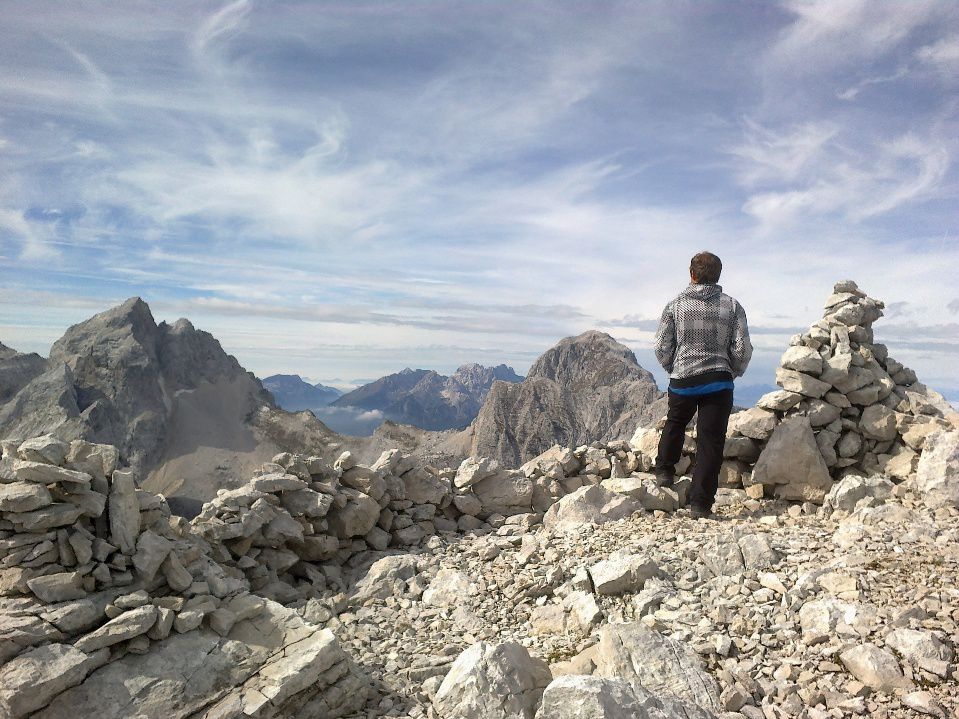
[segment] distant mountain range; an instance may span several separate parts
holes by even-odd
[[[397,373],[386,376],[343,395],[329,404],[333,407],[381,412],[385,419],[429,430],[463,429],[468,426],[477,415],[494,382],[498,380],[510,383],[522,382],[522,378],[510,367],[501,364],[495,367],[486,367],[473,363],[462,366],[450,377],[431,370],[407,368]]]
[[[286,411],[295,412],[306,410],[317,410],[328,405],[338,398],[344,393],[339,390],[319,383],[315,384],[310,384],[297,375],[276,374],[263,379],[262,384],[273,396],[279,406]]]

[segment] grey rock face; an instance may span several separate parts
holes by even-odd
[[[0,667],[0,708],[3,716],[13,719],[34,715],[34,711],[43,707],[56,695],[81,681],[93,670],[107,661],[110,652],[104,651],[90,655],[71,646],[62,644],[50,644],[27,652]]]
[[[44,359],[35,353],[29,354],[20,353],[0,343],[0,404],[9,400],[34,379],[42,373],[46,367]]]
[[[55,343],[43,368],[30,359],[30,370],[21,374],[19,383],[3,384],[4,363],[13,361],[0,350],[0,437],[24,438],[54,431],[62,440],[85,439],[118,446],[127,463],[144,475],[158,458],[169,435],[174,397],[179,390],[189,391],[206,384],[227,381],[243,382],[251,410],[260,405],[272,406],[272,400],[256,379],[247,374],[234,358],[226,354],[210,334],[195,329],[186,319],[172,324],[156,323],[147,304],[137,297],[68,329],[62,338]]]
[[[318,716],[341,717],[361,708],[368,689],[330,632],[304,623],[297,614],[269,601],[256,620],[242,620],[233,625],[226,638],[207,628],[170,636],[150,646],[150,652],[140,655],[131,654],[95,672],[82,683],[60,694],[35,716],[50,719],[84,716],[119,719],[131,716],[188,716],[203,709],[206,716],[228,717],[255,716],[308,718]],[[135,677],[154,677],[161,691],[140,691],[129,679]]]
[[[471,455],[495,458],[505,467],[517,467],[557,444],[570,447],[596,440],[628,439],[637,427],[659,417],[664,408],[654,377],[638,364],[632,352],[605,333],[590,331],[576,337],[566,338],[542,355],[533,365],[526,379],[519,384],[495,383],[472,427]]]

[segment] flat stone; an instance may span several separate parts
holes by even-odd
[[[127,640],[145,633],[151,628],[158,618],[158,608],[152,605],[146,605],[127,611],[111,620],[96,630],[80,638],[75,645],[78,649],[89,652]]]
[[[453,480],[453,485],[458,489],[464,490],[484,479],[497,473],[501,470],[498,461],[485,458],[473,458],[471,457],[464,460],[460,465]]]
[[[74,505],[65,503],[53,503],[35,511],[20,513],[9,513],[6,518],[15,524],[23,532],[40,532],[59,527],[73,525],[83,513],[82,509]]]
[[[62,465],[71,446],[66,442],[48,434],[43,436],[28,439],[19,445],[17,453],[22,460],[52,465]]]
[[[785,390],[814,398],[820,398],[833,387],[828,383],[806,374],[783,368],[778,368],[776,374],[776,383]]]
[[[13,470],[18,480],[22,481],[39,483],[44,485],[62,483],[89,485],[93,478],[88,474],[44,463],[22,460],[15,463]]]
[[[34,594],[42,601],[49,604],[84,598],[87,594],[82,585],[82,576],[77,572],[63,572],[37,577],[27,581],[27,585]]]
[[[589,570],[589,574],[594,586],[595,593],[602,595],[615,595],[630,592],[637,592],[642,589],[647,579],[661,574],[661,570],[656,562],[646,556],[617,551],[613,553],[606,559],[592,566]]]
[[[6,484],[0,484],[0,511],[21,512],[29,512],[52,504],[53,500],[46,486],[32,482],[18,481]]]
[[[795,406],[803,399],[803,395],[799,393],[780,389],[763,395],[757,402],[756,406],[766,410],[775,411],[785,411]]]

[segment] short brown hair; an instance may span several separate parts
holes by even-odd
[[[713,284],[719,281],[722,269],[722,263],[719,257],[707,251],[698,253],[691,259],[690,266],[690,272],[696,283],[701,284]]]

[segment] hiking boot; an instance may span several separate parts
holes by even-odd
[[[655,470],[655,477],[657,485],[662,488],[671,488],[675,482],[674,474],[666,470]]]
[[[697,506],[691,506],[690,512],[691,518],[696,519],[707,519],[712,517],[712,513],[710,508],[708,508]]]

